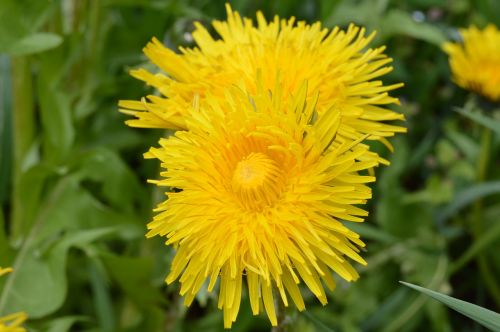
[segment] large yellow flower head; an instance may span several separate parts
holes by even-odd
[[[11,314],[0,318],[0,332],[26,332],[26,330],[21,326],[27,318],[26,314],[22,312]],[[8,273],[12,272],[12,268],[0,268],[0,276],[4,275]]]
[[[249,18],[242,18],[227,5],[227,21],[215,21],[211,24],[221,39],[214,39],[202,25],[198,23],[192,35],[198,47],[193,48],[180,48],[180,54],[174,52],[155,39],[145,47],[144,51],[151,61],[161,69],[163,73],[154,74],[144,69],[133,70],[131,74],[156,88],[162,96],[149,96],[142,101],[120,101],[121,111],[137,117],[127,122],[130,126],[155,128],[186,129],[188,110],[195,96],[203,100],[209,92],[213,97],[222,97],[227,87],[242,82],[251,94],[256,92],[255,79],[258,72],[262,73],[264,86],[271,90],[277,83],[283,88],[284,96],[295,90],[305,79],[310,83],[308,97],[312,97],[312,91],[320,91],[316,109],[320,116],[332,107],[343,117],[338,131],[341,136],[356,139],[368,133],[370,139],[378,139],[389,145],[385,137],[393,136],[395,132],[405,132],[404,128],[384,123],[391,120],[403,120],[403,115],[386,109],[386,104],[399,104],[398,99],[389,96],[387,92],[403,85],[399,84],[384,86],[379,78],[393,69],[387,64],[393,61],[384,54],[384,47],[366,49],[375,34],[365,35],[365,29],[352,25],[345,31],[337,27],[331,30],[323,27],[319,22],[309,25],[304,22],[296,22],[294,18],[287,20],[276,17],[269,23],[259,11],[256,26]]]
[[[490,24],[485,29],[480,30],[474,26],[460,30],[463,39],[463,43],[444,43],[443,48],[449,56],[449,60],[454,79],[457,84],[463,88],[476,92],[493,101],[500,101],[500,32],[496,26]]]
[[[341,123],[341,117],[334,107],[324,110],[321,118],[316,115],[319,93],[310,93],[304,82],[293,95],[278,85],[270,92],[263,84],[256,84],[255,92],[247,92],[243,86],[232,86],[221,99],[207,94],[203,100],[195,100],[195,105],[187,110],[186,125],[188,131],[177,131],[174,135],[160,141],[161,147],[151,149],[145,156],[160,159],[163,167],[162,178],[154,183],[169,187],[168,199],[157,207],[157,214],[149,225],[148,237],[158,235],[167,237],[166,244],[175,246],[176,252],[166,283],[178,280],[187,306],[207,280],[210,292],[220,279],[218,307],[224,311],[224,324],[227,329],[237,318],[244,281],[247,287],[253,313],[257,315],[263,306],[272,324],[277,325],[274,297],[280,297],[286,307],[292,301],[299,310],[304,310],[304,303],[298,285],[303,282],[323,305],[328,303],[323,284],[333,291],[335,286],[332,271],[348,281],[356,280],[359,276],[348,260],[366,264],[358,253],[363,244],[358,235],[344,226],[343,221],[361,222],[368,213],[354,205],[363,204],[371,197],[371,190],[364,184],[374,181],[374,177],[358,173],[377,165],[374,159],[365,160],[367,147],[349,139],[337,137]]]

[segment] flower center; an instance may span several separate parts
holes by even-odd
[[[238,163],[234,171],[232,181],[232,187],[234,192],[246,209],[260,210],[265,206],[271,205],[279,196],[283,187],[283,176],[277,163],[266,155],[262,153],[251,153]]]

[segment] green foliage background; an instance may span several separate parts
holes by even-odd
[[[171,47],[190,44],[189,34],[196,19],[208,24],[213,18],[225,19],[224,2],[204,0],[1,0],[0,5],[0,210],[0,266],[13,266],[16,272],[0,280],[0,316],[23,309],[29,314],[29,331],[222,331],[222,317],[213,294],[201,293],[190,309],[184,308],[176,284],[166,287],[163,281],[173,254],[159,239],[145,240],[145,226],[156,203],[165,197],[162,192],[145,181],[158,176],[158,163],[141,157],[166,132],[125,127],[126,116],[117,113],[118,99],[137,99],[151,91],[126,73],[130,68],[149,65],[140,50],[155,35]],[[367,242],[367,267],[361,269],[361,280],[352,284],[340,282],[325,308],[304,292],[309,309],[304,313],[289,312],[293,331],[483,331],[479,325],[431,299],[397,283],[400,279],[500,311],[500,106],[486,103],[455,86],[451,81],[446,55],[439,48],[443,41],[458,38],[457,28],[473,23],[481,27],[491,21],[500,27],[500,0],[408,0],[306,0],[274,1],[234,0],[232,6],[246,16],[254,17],[255,10],[261,10],[267,15],[293,16],[312,22],[320,19],[327,28],[354,22],[378,31],[375,45],[387,44],[387,53],[394,58],[395,70],[384,78],[385,83],[405,82],[405,87],[394,92],[403,101],[399,110],[407,116],[408,134],[393,138],[396,151],[393,155],[377,146],[393,165],[377,169],[370,215],[364,224],[351,225]],[[271,327],[265,315],[253,317],[245,298],[234,331],[267,331]]]

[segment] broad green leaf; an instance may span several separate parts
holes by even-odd
[[[380,1],[364,1],[360,2],[346,1],[341,1],[329,15],[324,15],[324,24],[329,27],[346,25],[352,22],[354,22],[373,28],[376,23],[374,20],[378,20],[379,16],[375,14],[380,12],[379,5]]]
[[[481,183],[465,189],[457,193],[453,200],[438,213],[437,218],[438,223],[442,223],[444,222],[463,208],[468,205],[485,196],[496,194],[500,194],[500,181],[491,181],[489,182]]]
[[[406,282],[399,281],[404,285],[418,291],[439,301],[456,311],[476,321],[482,325],[493,331],[500,331],[500,314],[494,312],[471,303],[454,298],[447,295]]]
[[[19,40],[12,45],[10,47],[7,52],[8,55],[15,56],[26,55],[46,51],[56,47],[60,45],[63,41],[62,37],[54,33],[50,33],[38,32],[27,36]]]
[[[42,1],[20,0],[2,0],[0,3],[0,53],[12,54],[11,52],[13,47],[18,47],[20,52],[15,54],[26,54],[45,49],[48,49],[43,44],[54,45],[55,41],[53,37],[41,36],[37,37],[37,31],[50,19],[50,15],[54,8],[60,4],[56,1]]]
[[[464,108],[455,108],[454,111],[482,125],[483,126],[488,128],[493,131],[498,135],[500,135],[500,121],[487,116],[479,112],[474,112]]]
[[[84,316],[68,316],[64,317],[59,317],[48,322],[45,326],[43,330],[43,331],[50,332],[67,332],[71,331],[72,326],[77,322],[82,321],[86,321],[90,320],[86,317]]]
[[[14,263],[14,272],[10,274],[7,282],[3,291],[6,295],[5,300],[5,305],[2,301],[2,313],[21,311],[28,313],[29,317],[34,319],[42,317],[55,311],[62,305],[66,297],[67,287],[66,264],[69,249],[74,246],[88,243],[117,231],[117,227],[102,228],[80,231],[69,234],[65,236],[52,248],[47,252],[42,255],[40,251],[33,248],[24,252],[23,260]]]
[[[397,9],[393,9],[384,17],[381,23],[381,31],[385,36],[397,34],[402,34],[434,44],[440,47],[447,39],[444,33],[438,28],[428,23],[415,21],[407,12]]]

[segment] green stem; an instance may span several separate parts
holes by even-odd
[[[292,319],[287,313],[286,308],[282,300],[279,296],[275,296],[275,304],[278,324],[272,328],[271,332],[285,332],[289,331],[289,327],[290,327],[293,320]]]
[[[28,56],[12,58],[13,109],[13,127],[14,149],[13,182],[12,225],[11,223],[12,237],[16,238],[22,233],[22,202],[20,202],[19,191],[20,178],[23,171],[23,164],[27,154],[33,143],[35,135],[35,119],[33,95],[33,85],[30,62]]]
[[[499,309],[500,307],[500,289],[492,272],[489,266],[486,254],[484,252],[477,255],[477,262],[481,276],[489,292],[496,304]],[[490,129],[484,127],[482,132],[481,141],[481,148],[477,168],[477,181],[480,183],[485,181],[488,169],[489,159],[490,155],[492,134]],[[480,198],[474,205],[472,224],[471,228],[475,240],[478,240],[481,236],[483,232],[483,202]]]

